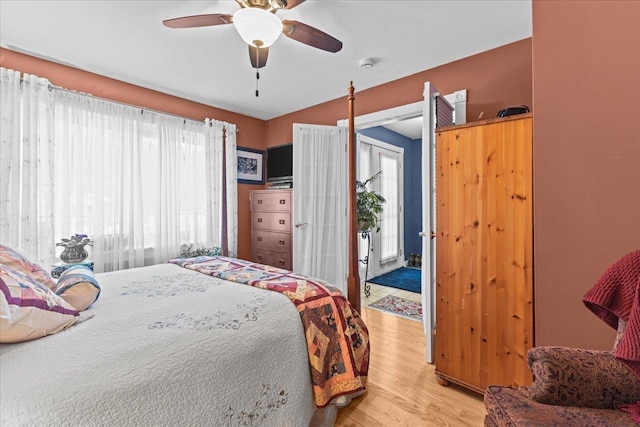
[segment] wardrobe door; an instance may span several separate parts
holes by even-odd
[[[489,384],[519,386],[532,382],[526,362],[526,351],[533,346],[532,229],[532,116],[528,115],[497,119],[444,129],[437,133],[436,162],[436,373],[442,383],[453,381],[482,393]]]

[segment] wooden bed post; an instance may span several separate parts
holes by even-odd
[[[361,309],[360,304],[361,298],[360,289],[358,245],[356,198],[356,168],[355,143],[354,138],[355,134],[354,111],[354,89],[353,82],[350,82],[349,88],[348,105],[348,168],[349,172],[348,177],[348,184],[349,188],[348,195],[349,199],[348,204],[348,231],[349,235],[348,242],[349,261],[347,282],[348,298],[355,310],[360,313]]]
[[[222,191],[221,226],[222,230],[221,237],[221,252],[223,256],[228,256],[228,241],[227,218],[227,197],[226,164],[226,127],[223,125],[222,132]]]

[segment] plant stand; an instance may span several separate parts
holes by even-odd
[[[370,285],[367,281],[368,271],[368,265],[370,249],[370,231],[362,231],[361,235],[362,239],[367,239],[367,252],[363,259],[358,260],[366,266],[365,270],[364,281],[364,289],[365,297],[369,298],[370,294]]]

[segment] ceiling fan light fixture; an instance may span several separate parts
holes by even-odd
[[[235,12],[233,16],[233,22],[236,29],[244,41],[248,44],[255,47],[268,47],[273,44],[282,32],[283,28],[283,24],[281,20],[272,13],[262,9],[256,8],[244,8]]]

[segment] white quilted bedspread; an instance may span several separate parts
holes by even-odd
[[[0,421],[1,426],[226,426],[249,425],[276,426],[307,426],[315,409],[310,383],[307,351],[301,321],[294,305],[281,294],[221,280],[171,264],[153,266],[97,275],[102,291],[99,299],[86,313],[95,314],[92,318],[57,334],[26,343],[2,345],[0,349]]]

